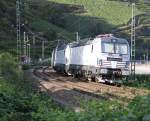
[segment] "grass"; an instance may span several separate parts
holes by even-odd
[[[125,86],[128,86],[133,87],[146,89],[150,90],[150,75],[136,75],[136,80],[134,82],[128,83],[129,82],[125,83]]]
[[[36,31],[44,32],[51,31],[56,32],[57,31],[56,35],[57,33],[57,35],[54,36],[63,36],[65,40],[66,39],[69,40],[73,39],[72,36],[73,38],[73,33],[71,33],[53,24],[52,24],[45,20],[39,19],[37,19],[31,23],[30,24],[31,28]],[[51,41],[50,39],[49,41]]]
[[[93,17],[102,18],[108,22],[110,24],[117,26],[122,24],[126,24],[129,20],[131,17],[131,6],[128,4],[123,2],[115,1],[98,0],[93,0],[95,1],[91,0],[48,0],[51,1],[55,1],[59,3],[74,4],[80,5],[84,5],[87,12],[87,13],[81,15],[89,16]],[[137,13],[135,14],[139,14],[141,12],[137,9],[136,8]]]

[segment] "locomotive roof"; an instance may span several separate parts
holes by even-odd
[[[113,40],[117,42],[118,43],[128,43],[128,41],[126,39],[120,38],[115,37],[111,35],[111,36],[106,37],[102,36],[104,37],[99,37],[99,36],[95,38],[87,38],[82,40],[78,42],[74,42],[69,44],[71,47],[75,47],[87,45],[91,44],[94,40],[94,39],[99,38],[101,38],[101,40],[106,42],[110,42],[110,40],[113,41]]]
[[[129,42],[125,39],[121,38],[119,38],[112,36],[113,37],[102,38],[100,39],[104,42],[111,42],[109,41],[113,42],[116,41],[114,42],[121,43],[127,43]]]
[[[111,39],[112,43],[114,39],[115,42],[122,43],[128,43],[128,41],[126,39],[120,38],[113,36],[113,34],[101,34],[103,35],[99,35],[95,38],[101,38],[101,40],[106,42],[110,42]]]
[[[71,48],[81,46],[88,45],[92,43],[94,39],[90,38],[87,38],[83,39],[81,41],[77,42],[69,43],[70,47],[73,47]]]
[[[67,45],[65,44],[58,44],[60,45],[56,45],[58,46],[56,47],[58,51],[60,50],[64,50],[65,49]]]
[[[71,43],[67,44],[61,44],[57,45],[57,50],[64,50],[67,46],[68,44],[71,48],[76,47],[77,47],[91,44],[94,40],[94,39],[99,38],[101,38],[101,40],[106,42],[110,42],[110,40],[113,41],[114,40],[118,42],[119,43],[128,43],[128,41],[126,39],[114,37],[114,36],[110,34],[105,34],[107,35],[99,35],[95,38],[86,38],[79,41],[80,42],[75,41]]]

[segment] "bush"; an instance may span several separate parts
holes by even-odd
[[[4,53],[0,55],[0,72],[5,79],[11,81],[17,81],[22,80],[23,75],[21,74],[23,74],[21,70],[21,68],[19,68],[19,67],[15,61],[14,57],[8,53]]]
[[[149,107],[150,101],[150,95],[146,95],[148,96],[138,96],[133,99],[129,104],[128,107],[130,110],[129,109],[130,115],[131,113],[134,117],[134,121],[146,121],[144,120],[149,121],[150,121],[150,105]],[[149,114],[149,119],[146,119],[146,118]]]
[[[136,75],[136,80],[132,82],[128,83],[130,82],[126,81],[125,80],[124,85],[132,87],[141,88],[150,89],[150,75]]]
[[[22,65],[22,69],[25,70],[27,70],[31,68],[31,65],[27,64],[23,64],[25,65]]]
[[[79,121],[150,121],[150,105],[149,107],[150,101],[150,95],[146,95],[148,96],[138,96],[134,98],[131,102],[130,101],[127,107],[126,107],[116,102],[108,101],[96,101],[90,102],[88,105],[86,102],[84,109],[85,107],[86,111],[82,113],[81,114],[79,117]]]

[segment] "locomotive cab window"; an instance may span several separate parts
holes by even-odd
[[[123,54],[128,54],[128,48],[127,44],[122,44],[118,43],[114,45],[116,46],[115,47],[116,53]]]
[[[111,41],[113,42],[109,41],[111,42],[102,42],[102,52],[105,53],[109,53],[122,54],[128,54],[128,45],[126,43],[122,43],[115,41],[116,42]]]
[[[107,43],[109,42],[105,43],[102,43],[102,52],[107,53],[114,53],[114,44],[112,43]]]

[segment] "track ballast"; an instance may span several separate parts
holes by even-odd
[[[61,74],[56,73],[52,68],[46,67],[37,68],[33,70],[33,74],[38,78],[40,83],[40,87],[46,91],[53,97],[54,101],[58,102],[59,104],[73,108],[74,110],[78,110],[80,106],[81,101],[89,101],[94,99],[95,100],[116,100],[119,102],[123,102],[123,103],[127,102],[131,99],[132,99],[137,95],[144,95],[150,93],[148,90],[132,88],[130,87],[123,87],[125,86],[120,87],[109,85],[104,84],[100,83],[89,82],[81,79],[77,79],[70,76],[66,76]]]

